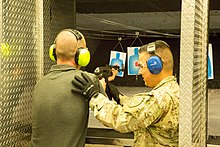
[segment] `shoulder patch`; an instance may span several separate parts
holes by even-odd
[[[129,100],[127,105],[129,106],[127,107],[133,108],[131,107],[135,107],[141,104],[144,98],[142,97],[134,97]]]

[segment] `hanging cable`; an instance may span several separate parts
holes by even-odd
[[[124,37],[131,37],[131,39],[134,38],[130,36],[135,36],[133,35],[135,34],[131,33],[124,31],[126,32],[119,31],[121,32],[115,31],[107,31],[101,30],[103,31],[98,30],[85,28],[81,27],[77,27],[77,30],[89,32],[90,32],[92,33],[88,33],[86,34],[93,35],[98,34],[103,37],[103,39],[107,37],[117,37],[118,35],[123,36],[123,41],[124,39]],[[148,34],[142,33],[144,34],[139,34],[139,37],[159,37],[174,38],[179,38],[179,36],[167,36],[152,34]],[[114,38],[113,40],[115,40]],[[95,32],[97,33],[94,33]],[[111,34],[113,35],[110,35]]]
[[[92,19],[94,21],[96,20],[102,23],[109,25],[117,26],[118,27],[125,28],[131,30],[137,30],[142,31],[146,33],[148,33],[160,35],[172,37],[180,37],[180,35],[171,34],[167,33],[159,32],[150,30],[137,27],[124,24],[120,23],[110,20],[100,18],[94,17],[96,16],[91,16],[87,14],[78,14],[78,15],[86,17]]]
[[[87,38],[97,40],[103,40],[110,41],[114,41],[116,39],[112,39],[103,37],[94,37],[85,35],[86,37]]]
[[[121,43],[122,38],[120,36],[118,39],[118,42],[113,49],[113,52],[115,50],[118,45],[120,45],[120,47],[124,53],[124,50]]]
[[[136,37],[135,38],[131,45],[129,46],[132,47],[134,43],[134,42],[138,39],[142,46],[143,44],[143,43],[139,37],[139,32],[135,32]]]

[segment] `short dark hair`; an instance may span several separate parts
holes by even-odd
[[[139,52],[140,53],[145,52],[150,54],[159,56],[163,62],[163,68],[166,70],[173,70],[174,63],[173,58],[173,57],[170,47],[166,42],[161,40],[157,40],[157,41],[151,43],[155,43],[155,52],[153,53],[149,53],[148,50],[148,46],[149,44],[144,45],[140,47]]]
[[[155,44],[156,49],[155,49],[157,52],[157,49],[161,48],[159,49],[165,49],[166,48],[170,49],[170,47],[165,41],[161,40],[157,40],[154,42]],[[141,46],[139,50],[139,53],[143,52],[147,52],[147,48],[149,44],[148,44]]]

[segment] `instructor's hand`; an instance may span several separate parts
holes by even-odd
[[[94,83],[90,78],[89,76],[84,73],[81,73],[81,76],[83,77],[77,76],[75,76],[73,81],[72,79],[72,84],[75,86],[72,88],[72,92],[74,92],[84,95],[89,101],[93,96],[97,96],[99,93],[99,87],[96,85]]]

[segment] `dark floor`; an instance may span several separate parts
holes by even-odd
[[[219,145],[220,147],[220,136],[213,136],[209,135],[208,139],[207,144]]]

